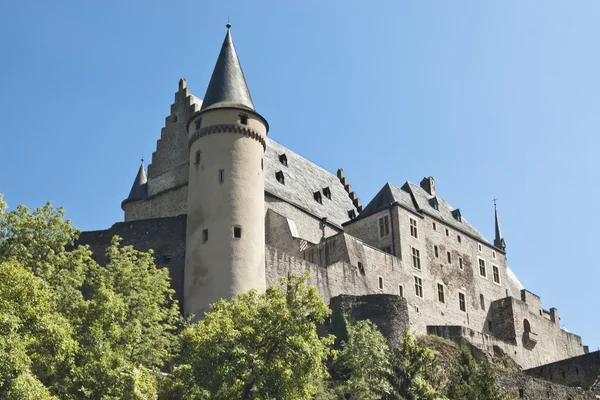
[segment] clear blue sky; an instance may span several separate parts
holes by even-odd
[[[271,137],[332,172],[341,166],[365,205],[387,181],[400,185],[433,174],[439,192],[488,238],[493,239],[493,197],[497,197],[509,263],[526,287],[542,297],[545,308],[558,307],[562,322],[595,350],[600,344],[600,270],[595,252],[600,224],[596,201],[600,194],[597,160],[600,126],[600,2],[531,0],[387,1],[111,1],[0,2],[0,188],[9,204],[41,205],[47,200],[66,207],[75,224],[85,230],[106,228],[123,218],[119,203],[127,196],[143,153],[150,159],[181,76],[186,78],[193,93],[202,98],[223,39],[228,15],[233,25],[232,33],[257,110],[271,122]]]

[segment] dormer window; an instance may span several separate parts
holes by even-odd
[[[241,114],[240,117],[240,124],[244,125],[248,125],[248,116],[244,114]]]
[[[438,197],[434,197],[429,200],[430,204],[434,209],[439,210],[439,204],[437,198]]]
[[[461,213],[459,209],[456,209],[452,211],[452,215],[458,222],[462,222],[462,220]]]
[[[314,199],[320,204],[322,204],[322,198],[320,190],[313,193],[313,195]]]
[[[202,120],[202,118],[200,118],[195,121],[195,129],[198,130],[201,128]]]
[[[356,214],[355,210],[352,210],[348,211],[348,216],[351,220],[352,219],[356,218]]]
[[[285,180],[284,175],[282,171],[278,171],[277,173],[276,171],[276,178],[279,183],[284,184],[285,184]]]
[[[331,192],[329,188],[330,187],[327,187],[323,188],[323,193],[326,198],[331,199]]]
[[[279,157],[279,159],[282,165],[286,166],[287,167],[288,165],[287,158],[286,154],[281,154]]]

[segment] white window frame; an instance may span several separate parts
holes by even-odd
[[[496,259],[496,253],[493,249],[492,251],[492,258],[495,259]]]
[[[495,284],[500,285],[501,285],[500,268],[497,266],[493,264],[492,265],[492,280]],[[496,281],[496,271],[497,273],[498,281]]]
[[[378,219],[378,230],[380,237],[381,238],[389,236],[390,232],[389,221],[389,215],[384,215]]]
[[[384,278],[382,276],[378,275],[378,289],[381,291],[383,291],[385,287],[384,284]]]
[[[412,218],[413,217],[409,217],[410,231],[411,236],[417,239],[418,239],[418,227],[417,220]]]
[[[414,247],[411,247],[412,267],[420,271],[421,270],[422,270],[420,255],[420,250]],[[418,264],[418,266],[416,265],[414,264]],[[416,255],[415,253],[416,251]],[[416,259],[416,263],[415,261]]]
[[[413,275],[413,287],[415,290],[415,295],[417,298],[424,299],[423,281],[422,277],[417,275]],[[419,284],[420,290],[420,297],[417,293],[417,284]],[[418,282],[417,280],[418,278]]]
[[[466,313],[467,311],[467,299],[466,294],[465,292],[461,290],[457,290],[458,296],[457,295],[459,306],[459,310]],[[461,305],[460,296],[462,295],[464,299],[464,309],[465,310],[461,309]]]
[[[478,257],[478,261],[477,265],[479,274],[479,276],[485,279],[488,279],[487,271],[487,267],[485,259],[481,258],[483,257]],[[483,275],[481,274],[481,270],[480,261],[483,261],[484,271],[485,271],[485,275]]]

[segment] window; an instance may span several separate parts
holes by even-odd
[[[449,231],[446,227],[445,232],[446,236],[449,236]]]
[[[261,158],[261,170],[264,170],[264,158]]]
[[[459,235],[457,235],[457,240],[460,244],[461,242],[461,236]]]
[[[357,267],[358,265],[358,269],[360,273],[360,274],[364,275],[365,273],[364,267],[362,263],[363,262],[358,262]]]
[[[493,279],[494,283],[500,284],[499,268],[497,266],[493,265]]]
[[[197,152],[196,150],[195,157],[195,165],[198,166],[200,164],[201,160],[201,152],[199,149]]]
[[[459,264],[459,269],[463,270],[464,266],[463,268],[463,261],[462,257],[460,257],[458,258]]]
[[[400,297],[404,297],[403,292],[403,287],[402,285],[398,285],[398,294]]]
[[[415,288],[415,293],[417,297],[423,298],[423,293],[422,280],[420,277],[416,276],[414,276]]]
[[[248,125],[248,116],[243,114],[241,114],[240,117],[240,123],[243,125]]]
[[[383,290],[384,288],[384,282],[383,277],[379,276],[378,279],[378,286],[380,290]]]
[[[482,310],[485,310],[485,299],[483,294],[480,294],[480,306]]]
[[[438,298],[439,302],[444,303],[445,303],[444,292],[444,288],[443,284],[439,284],[438,282],[437,286],[438,294]]]
[[[327,187],[323,188],[323,193],[326,198],[331,199],[331,192],[329,188],[330,187]]]
[[[490,319],[488,322],[488,329],[489,331],[493,331],[493,323]]]
[[[316,201],[320,204],[322,204],[322,197],[320,191],[317,191],[313,193],[313,196],[315,200]]]
[[[219,177],[219,183],[224,183],[224,169],[221,169],[217,172],[219,172],[218,179]]]
[[[492,251],[492,258],[495,259],[496,259],[496,252],[494,251]]]
[[[451,257],[451,253],[449,252],[447,252],[447,259],[448,263],[451,263],[452,261]]]
[[[195,129],[198,130],[201,128],[202,120],[202,118],[200,118],[195,121]]]
[[[237,227],[237,226],[233,228],[233,234],[234,238],[241,238],[242,232],[242,231],[241,227]]]
[[[277,173],[276,171],[276,178],[279,183],[284,184],[285,184],[285,180],[284,175],[282,171],[278,171]]]
[[[479,267],[479,272],[481,277],[487,278],[486,268],[485,264],[485,260],[484,260],[480,258],[478,259]]]
[[[437,259],[439,256],[438,250],[438,246],[436,245],[434,245],[434,254]]]
[[[411,218],[410,219],[410,233],[412,237],[418,238],[418,233],[417,222],[415,219]]]
[[[282,154],[280,155],[279,156],[279,160],[281,163],[283,165],[287,167],[288,165],[287,157],[286,154]]]
[[[204,229],[202,233],[202,239],[203,243],[207,242],[208,240],[208,229]]]
[[[479,242],[478,244],[478,251],[481,252],[482,252],[482,246]]]
[[[417,249],[413,247],[412,250],[412,257],[413,267],[420,270],[421,269],[420,258],[420,251]]]
[[[465,294],[460,292],[458,293],[459,303],[459,307],[461,311],[466,312],[466,303]]]
[[[383,237],[389,235],[389,216],[384,216],[379,219],[379,229],[380,237]]]
[[[434,222],[433,221],[432,226],[433,230],[436,231],[437,231],[437,224]]]
[[[525,333],[527,333],[531,332],[530,322],[526,319],[524,319],[523,324],[523,328]]]

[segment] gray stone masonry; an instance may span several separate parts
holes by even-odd
[[[525,370],[524,373],[530,376],[563,385],[575,387],[580,387],[587,390],[595,389],[600,396],[600,386],[594,386],[599,382],[600,376],[600,351],[596,351],[591,353],[556,362]]]

